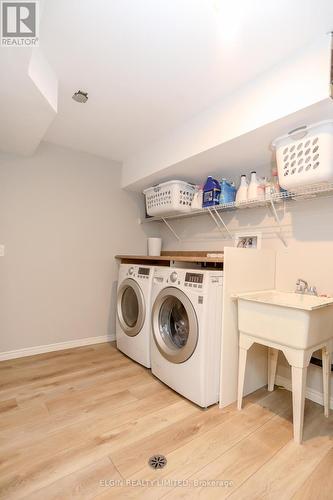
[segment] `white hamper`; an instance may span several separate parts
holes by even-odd
[[[195,191],[195,187],[187,182],[178,180],[171,180],[146,189],[143,192],[145,196],[147,214],[151,216],[166,215],[190,211],[192,201]]]
[[[327,120],[307,126],[300,127],[277,139],[272,144],[276,149],[276,155],[280,187],[290,191],[296,191],[304,186],[333,182],[333,120]]]

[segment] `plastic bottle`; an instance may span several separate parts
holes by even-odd
[[[221,191],[220,196],[220,204],[222,204],[229,203],[230,199],[230,186],[226,179],[224,178],[222,178],[222,180],[220,184]]]
[[[281,189],[279,183],[278,173],[276,168],[273,168],[272,171],[272,183],[274,190],[275,193],[279,193]]]
[[[230,183],[231,193],[231,201],[234,202],[236,197],[236,194],[237,190],[234,182],[233,181]]]
[[[200,209],[202,208],[203,204],[203,187],[202,185],[199,185],[195,186],[195,192],[192,201],[191,205],[191,209],[195,210]]]
[[[220,203],[231,203],[235,201],[236,191],[236,189],[233,183],[228,182],[226,179],[222,179],[221,186]]]
[[[267,183],[267,178],[265,177],[263,177],[258,179],[258,187],[257,191],[258,195],[258,199],[264,200],[265,198],[266,189]]]
[[[219,204],[219,199],[221,190],[220,185],[220,183],[215,179],[214,179],[210,176],[209,176],[204,186],[203,193],[203,207],[207,207]]]
[[[240,203],[245,202],[248,200],[248,184],[247,179],[245,174],[241,175],[240,185],[237,191],[236,196],[236,203]]]
[[[256,173],[256,171],[252,171],[251,174],[250,183],[248,189],[248,200],[254,200],[258,199],[258,190],[259,182]]]

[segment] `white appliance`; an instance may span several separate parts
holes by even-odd
[[[151,320],[151,296],[154,267],[145,265],[121,264],[119,271],[117,294],[117,313],[116,340],[117,348],[132,359],[150,369],[150,342]]]
[[[151,363],[152,373],[171,388],[200,406],[205,407],[218,402],[219,397],[220,353],[221,339],[222,315],[223,271],[217,271],[159,268],[154,271],[152,298],[152,320]]]

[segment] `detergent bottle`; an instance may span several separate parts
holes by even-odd
[[[236,198],[236,194],[237,190],[234,182],[232,181],[230,185],[231,189],[231,200],[229,201],[234,202]]]
[[[203,207],[207,207],[220,204],[219,203],[219,199],[221,190],[219,182],[215,179],[214,179],[210,176],[209,176],[204,186],[203,193]]]
[[[236,196],[236,200],[235,200],[237,204],[240,203],[247,202],[248,200],[248,184],[247,180],[246,175],[242,174],[241,177],[240,185],[237,191]]]
[[[225,204],[229,203],[234,202],[236,193],[236,190],[233,184],[229,182],[224,178],[223,177],[220,185],[221,187],[220,200],[220,204]]]
[[[252,171],[251,174],[250,183],[248,189],[248,200],[250,201],[259,199],[258,198],[258,192],[259,182],[256,173],[256,171]]]
[[[222,180],[220,184],[221,191],[220,194],[220,204],[223,204],[228,203],[229,197],[229,185],[226,179],[224,178],[222,178]]]

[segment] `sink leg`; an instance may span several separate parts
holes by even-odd
[[[293,420],[294,438],[295,442],[300,443],[302,442],[303,430],[304,414],[305,392],[306,383],[307,367],[300,367],[292,366],[292,388],[293,410]]]
[[[269,347],[268,350],[268,391],[273,391],[275,382],[277,363],[279,350]]]
[[[329,417],[330,405],[330,390],[331,368],[331,354],[326,345],[322,350],[322,357],[323,379],[323,387],[324,407],[324,411],[325,417]]]
[[[246,365],[247,353],[247,349],[243,348],[244,347],[239,347],[239,355],[238,376],[238,387],[237,408],[239,410],[241,410],[242,406],[243,393],[244,385],[245,373]]]

